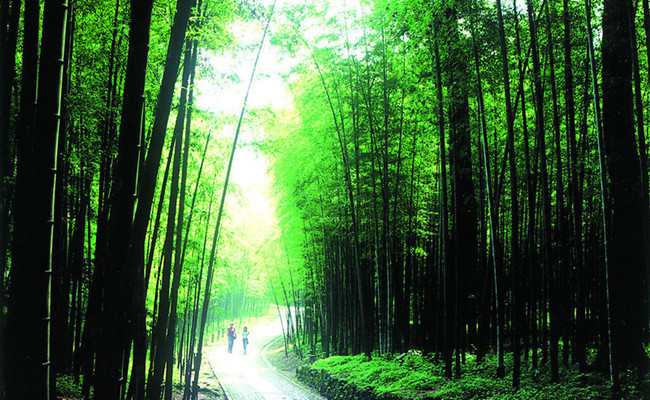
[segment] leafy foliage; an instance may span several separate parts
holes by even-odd
[[[434,357],[424,356],[416,351],[394,355],[376,357],[370,362],[363,356],[335,356],[316,361],[310,368],[324,371],[328,374],[360,388],[372,389],[380,399],[383,393],[395,395],[405,399],[451,399],[455,400],[492,399],[515,400],[533,399],[537,400],[548,399],[580,399],[603,400],[611,398],[611,392],[606,376],[600,373],[579,373],[569,370],[563,370],[561,382],[553,383],[542,377],[526,379],[518,389],[512,389],[506,380],[497,379],[491,369],[486,367],[486,363],[493,362],[492,355],[483,363],[479,363],[469,354],[465,372],[459,379],[450,380],[444,377],[442,362]],[[631,374],[623,378],[623,398],[636,399],[647,399],[648,377]]]
[[[62,375],[57,377],[56,382],[56,395],[65,398],[82,398],[82,388],[80,382],[75,382],[75,377],[68,375]]]

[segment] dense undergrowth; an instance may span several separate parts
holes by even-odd
[[[82,398],[82,390],[81,381],[75,381],[75,377],[68,375],[61,375],[56,377],[56,396],[61,397],[65,399],[78,399]]]
[[[534,399],[539,400],[546,399],[561,400],[566,399],[597,400],[612,399],[612,392],[606,375],[599,372],[580,373],[569,369],[562,369],[559,383],[552,383],[546,371],[524,373],[518,390],[512,388],[510,374],[502,379],[496,378],[495,357],[488,357],[483,363],[478,363],[473,356],[468,355],[461,376],[451,380],[444,377],[443,364],[437,359],[423,355],[418,352],[410,352],[406,354],[378,356],[369,361],[363,355],[351,356],[335,356],[319,360],[310,366],[311,370],[324,371],[329,375],[365,391],[372,390],[378,398],[431,399],[459,400],[490,399]],[[622,392],[620,398],[627,400],[650,400],[650,374],[641,375],[629,372],[621,375]],[[506,359],[506,366],[509,367],[510,360]]]

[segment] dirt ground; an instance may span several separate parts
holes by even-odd
[[[285,345],[282,337],[276,337],[265,349],[264,354],[269,364],[271,365],[284,375],[293,378],[298,367],[306,364],[305,359],[300,359],[291,345],[290,345],[285,352]]]
[[[200,375],[198,400],[221,400],[226,399],[225,393],[215,376],[212,370],[208,364],[207,367],[202,365],[202,370]],[[175,400],[182,400],[183,388],[181,385],[175,387],[172,397]]]

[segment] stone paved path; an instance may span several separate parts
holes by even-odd
[[[280,320],[278,319],[262,327],[251,330],[248,352],[244,356],[241,338],[242,329],[238,327],[238,335],[231,355],[227,351],[226,339],[221,343],[214,345],[208,354],[208,358],[214,371],[226,392],[229,400],[324,400],[326,399],[293,378],[285,376],[269,365],[264,356],[264,349],[281,334]]]

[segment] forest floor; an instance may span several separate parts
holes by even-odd
[[[285,352],[285,344],[282,337],[277,337],[269,343],[263,354],[269,364],[273,366],[278,372],[290,378],[294,378],[296,371],[299,367],[311,364],[304,358],[299,357],[291,344],[289,345]]]
[[[511,374],[502,379],[496,378],[496,360],[492,354],[483,362],[478,362],[469,354],[463,368],[462,376],[452,379],[444,378],[444,365],[441,360],[423,355],[417,351],[411,351],[407,353],[376,356],[371,360],[367,360],[364,355],[350,356],[335,356],[317,361],[309,367],[314,372],[314,376],[319,377],[323,372],[341,382],[343,386],[351,385],[363,391],[371,391],[376,398],[386,399],[471,400],[483,399],[520,400],[609,400],[613,398],[610,386],[606,374],[599,372],[580,373],[572,368],[561,368],[560,378],[558,382],[551,382],[549,371],[522,371],[521,385],[516,389],[512,388]],[[622,386],[619,400],[650,400],[650,373],[642,374],[628,372],[620,375]],[[511,358],[506,357],[506,371],[512,371]]]
[[[227,398],[224,390],[218,380],[210,363],[206,363],[208,366],[202,365],[199,381],[199,387],[198,400],[222,400]],[[182,400],[183,396],[183,385],[178,385],[174,388],[174,392],[172,395],[173,400]]]

